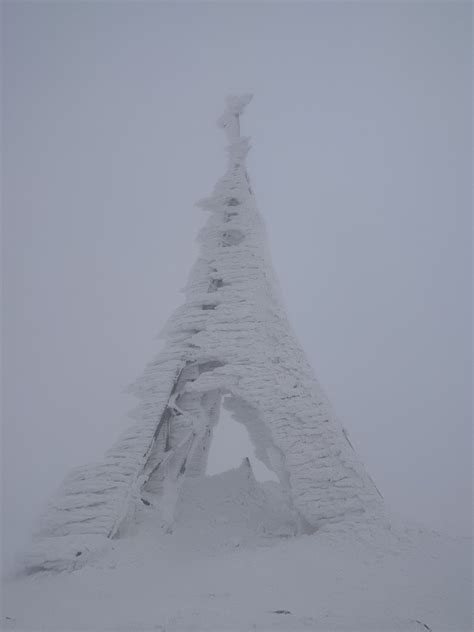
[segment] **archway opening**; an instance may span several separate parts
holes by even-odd
[[[221,406],[219,421],[214,429],[208,457],[206,472],[209,476],[233,469],[238,468],[241,464],[244,458],[248,457],[250,461],[256,480],[262,482],[271,480],[278,483],[278,476],[256,457],[255,450],[245,426],[234,420],[231,414],[225,407]]]

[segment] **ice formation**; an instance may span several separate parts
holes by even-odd
[[[210,197],[197,204],[210,214],[199,236],[201,252],[190,274],[183,305],[173,313],[164,330],[165,346],[132,388],[139,401],[136,425],[125,433],[99,463],[79,468],[70,473],[46,512],[27,563],[30,570],[69,568],[80,564],[128,526],[140,504],[158,506],[166,529],[172,529],[176,504],[183,487],[192,488],[192,479],[204,476],[209,447],[223,397],[235,418],[246,426],[259,459],[276,474],[300,531],[313,531],[323,524],[344,520],[365,521],[378,514],[382,506],[381,497],[350,444],[347,433],[336,418],[288,322],[274,276],[267,246],[263,220],[258,211],[246,168],[249,139],[240,135],[239,117],[252,97],[228,97],[226,110],[218,122],[228,137],[228,168]]]

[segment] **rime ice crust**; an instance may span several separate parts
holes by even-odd
[[[252,97],[228,97],[226,110],[218,123],[226,132],[229,142],[227,171],[218,182],[212,195],[197,204],[210,214],[199,235],[200,255],[193,267],[185,291],[185,301],[172,315],[162,332],[167,344],[131,388],[139,400],[136,425],[124,434],[99,464],[78,468],[69,475],[43,519],[32,558],[27,562],[30,569],[65,568],[71,559],[78,565],[133,520],[137,503],[144,502],[158,506],[167,529],[172,529],[175,508],[184,480],[204,475],[210,443],[223,395],[235,418],[246,426],[260,458],[277,475],[294,512],[300,517],[300,530],[313,530],[332,521],[370,522],[383,509],[379,493],[362,466],[332,409],[291,329],[277,287],[266,243],[265,227],[257,208],[245,166],[250,140],[240,136],[239,116]],[[87,544],[87,555],[79,548],[81,540]]]

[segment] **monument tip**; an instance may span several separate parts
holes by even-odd
[[[254,96],[248,92],[240,96],[234,95],[227,96],[226,101],[226,107],[224,112],[217,122],[219,127],[225,130],[230,141],[232,142],[240,137],[240,130],[239,117],[243,112],[245,108]]]

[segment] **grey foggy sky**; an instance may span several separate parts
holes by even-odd
[[[292,324],[319,378],[374,480],[395,513],[459,535],[470,533],[471,488],[470,355],[470,72],[471,3],[220,3],[12,2],[3,4],[4,386],[4,551],[7,557],[26,543],[32,524],[45,501],[71,467],[100,457],[129,422],[125,414],[135,402],[120,390],[139,374],[160,346],[152,339],[181,300],[180,290],[198,251],[194,239],[205,218],[193,203],[208,194],[225,167],[224,136],[215,124],[228,92],[254,92],[254,98],[242,121],[243,133],[251,136],[250,174],[267,228],[274,264]]]

